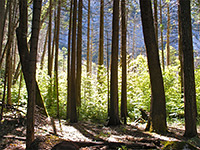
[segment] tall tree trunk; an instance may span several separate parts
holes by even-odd
[[[9,0],[9,18],[8,33],[8,47],[6,55],[6,63],[7,79],[7,104],[11,106],[12,104],[11,97],[11,93],[12,77],[12,62],[11,51],[13,39],[13,30],[12,32],[13,28],[12,15],[12,2],[13,1]]]
[[[125,125],[127,123],[126,118],[127,120],[127,73],[126,56],[126,34],[127,30],[126,23],[126,9],[125,0],[122,0],[121,3],[121,31],[121,33],[122,31],[121,36],[122,34],[121,39],[122,37],[121,41],[121,45],[122,61],[122,85],[121,94],[122,92],[121,97],[121,116],[124,122]]]
[[[75,62],[76,64],[76,27],[77,11],[77,0],[74,0],[73,18],[73,24],[72,28],[73,26],[72,33],[72,53],[71,57],[72,55],[71,64],[71,82],[70,80],[71,84],[71,100],[70,105],[71,103],[70,121],[72,123],[76,123],[78,121],[77,117],[76,100],[76,71]]]
[[[110,112],[110,89],[109,91],[110,87],[110,83],[109,85],[110,77],[110,65],[109,60],[110,62],[109,57],[109,42],[108,31],[106,32],[107,36],[107,91],[108,89],[107,95],[107,99],[108,107],[107,105],[108,109],[107,107],[108,116],[109,118]]]
[[[52,47],[51,49],[52,41],[52,0],[50,0],[49,3],[49,17],[48,32],[49,32],[48,35],[49,36],[48,39],[48,74],[51,78],[52,74],[52,56],[53,58],[52,53]]]
[[[67,114],[66,119],[69,119],[70,117],[70,112],[71,112],[70,108],[71,104],[70,103],[71,95],[70,91],[71,93],[71,87],[70,85],[71,81],[71,77],[70,79],[71,75],[71,62],[70,64],[71,60],[71,43],[70,45],[71,41],[71,30],[72,26],[71,28],[72,24],[72,14],[73,0],[71,0],[70,9],[70,18],[69,23],[68,38],[68,58],[67,62],[68,60],[67,75],[67,82],[68,80],[67,84],[67,88],[68,86],[67,91]]]
[[[101,80],[100,77],[102,76],[101,71],[102,73],[102,69],[104,54],[103,56],[104,42],[104,0],[101,0],[100,3],[100,29],[99,33],[100,31],[99,38],[99,54],[98,58],[99,56],[98,61],[98,73],[97,78],[101,84]]]
[[[76,91],[77,99],[77,106],[79,106],[80,108],[81,104],[81,72],[82,56],[82,10],[83,4],[82,0],[79,0],[78,11],[78,28],[77,43],[77,69],[76,78],[77,84],[76,82],[77,88],[77,93]]]
[[[90,0],[88,0],[88,21],[87,34],[87,73],[89,73],[89,69],[90,71],[89,67],[90,68],[89,66],[90,60],[89,61],[90,57]]]
[[[25,81],[27,88],[31,87],[30,82],[30,78],[29,71],[30,67],[29,62],[29,57],[30,53],[28,49],[26,34],[27,35],[27,10],[26,4],[28,3],[24,0],[20,0],[20,17],[19,22],[20,22],[19,26],[16,31],[17,36],[18,48],[19,53],[20,57],[20,61],[22,66],[22,69]],[[40,91],[37,83],[35,79],[36,89],[36,105],[41,109],[40,112],[42,114],[46,116],[46,117],[48,116]]]
[[[192,35],[191,16],[190,1],[180,0],[179,0],[180,10],[180,14],[181,34],[181,40],[183,56],[183,74],[184,88],[184,92],[185,112],[185,132],[184,136],[189,137],[193,137],[197,135],[196,123],[197,115],[196,96],[195,86],[194,67],[193,45],[192,40]]]
[[[157,0],[154,0],[154,20],[155,32],[157,43],[158,41],[158,17],[157,4]]]
[[[178,46],[179,54],[180,68],[180,72],[179,73],[181,85],[180,89],[181,93],[185,92],[183,90],[183,56],[182,47],[181,40],[182,42],[181,29],[181,24],[180,20],[181,22],[180,14],[181,16],[180,11],[180,5],[178,5]],[[181,97],[182,99],[182,96]]]
[[[160,31],[161,45],[162,59],[162,63],[163,71],[165,69],[164,60],[164,51],[163,38],[163,27],[162,14],[162,10],[163,12],[162,7],[162,0],[160,0]]]
[[[59,98],[58,83],[59,85],[58,76],[58,62],[59,46],[59,42],[60,26],[60,20],[61,6],[61,2],[62,1],[58,0],[57,16],[56,25],[57,25],[56,30],[56,39],[55,43],[56,47],[55,52],[55,89],[54,89],[55,91],[57,103],[57,117],[60,118],[59,109]]]
[[[3,21],[1,20],[3,23],[0,24],[0,56],[1,58],[2,50],[3,36],[4,28],[5,24],[4,23],[4,19]],[[1,0],[0,3],[0,16],[2,16],[2,18],[6,18],[4,17],[5,15],[5,0]]]
[[[150,121],[148,122],[148,126],[150,127],[149,131],[154,131],[158,133],[166,133],[167,129],[166,120],[166,110],[165,97],[163,81],[162,75],[159,58],[157,40],[156,42],[155,31],[153,21],[152,9],[151,0],[140,0],[140,5],[142,21],[143,31],[147,54],[148,64],[150,77],[151,89],[151,100],[150,117]]]
[[[119,0],[115,0],[114,2],[113,0],[113,13],[112,30],[112,47],[111,64],[111,78],[110,85],[111,83],[110,96],[110,103],[109,120],[108,125],[119,125],[120,123],[119,116],[119,112],[118,95],[118,60],[119,42]]]
[[[166,57],[167,61],[166,64],[167,66],[170,65],[170,6],[169,5],[170,1],[168,2],[167,3],[167,18],[168,16],[167,23],[167,44],[166,42],[167,46],[167,59]]]
[[[30,53],[26,53],[28,52],[27,40],[26,36],[27,32],[27,19],[28,15],[27,10],[27,1],[23,0],[20,0],[20,23],[18,28],[17,29],[17,33],[18,43],[19,53],[25,55],[20,55],[20,59],[24,61],[22,61],[22,65],[23,72],[25,76],[25,80],[27,88],[28,94],[27,118],[27,122],[26,141],[26,148],[29,148],[34,139],[34,113],[35,109],[36,93],[36,76],[35,78],[36,71],[36,67],[37,49],[39,33],[40,21],[41,8],[42,0],[34,0],[33,3],[33,13],[32,26],[32,30],[30,48]],[[27,62],[28,66],[23,64],[25,62]]]

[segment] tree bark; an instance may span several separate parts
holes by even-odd
[[[89,61],[90,57],[90,0],[88,0],[88,20],[87,35],[87,73],[89,73],[90,68],[89,64],[90,66],[90,59]]]
[[[100,83],[102,83],[101,79],[100,79],[102,75],[101,72],[102,72],[102,68],[104,57],[103,53],[104,45],[104,0],[101,0],[100,3],[100,29],[99,33],[100,31],[99,38],[99,54],[98,58],[99,56],[98,60],[99,58],[98,63],[98,70],[97,79],[98,79]]]
[[[166,65],[169,66],[170,64],[170,8],[169,3],[171,2],[167,2],[167,18],[168,16],[167,23],[167,44],[166,42],[167,46],[167,59],[166,57],[167,60]]]
[[[191,16],[190,1],[180,0],[179,0],[180,10],[180,15],[181,35],[181,41],[183,56],[183,76],[184,90],[184,94],[185,114],[185,132],[184,136],[187,137],[193,137],[197,135],[196,123],[197,115],[196,96],[195,84],[194,69],[194,61],[193,50],[192,35]]]
[[[71,84],[71,97],[70,101],[71,100],[70,104],[71,104],[70,121],[72,123],[76,123],[78,121],[77,116],[76,99],[76,70],[75,64],[76,62],[76,27],[77,11],[77,0],[74,0],[73,18],[73,22],[72,37],[72,53],[71,57],[72,55],[71,64],[71,82],[70,80]]]
[[[166,133],[167,129],[166,120],[166,110],[165,97],[163,81],[162,75],[159,58],[157,40],[156,42],[155,31],[153,21],[152,9],[151,0],[140,0],[140,5],[142,21],[143,31],[145,44],[146,46],[147,57],[149,70],[151,87],[151,100],[150,117],[150,121],[148,125],[150,127],[149,131],[154,131],[158,133]]]
[[[61,1],[59,0],[58,1],[57,14],[56,27],[57,25],[56,30],[56,36],[55,34],[56,38],[54,39],[56,39],[55,43],[56,47],[55,52],[55,69],[54,67],[55,71],[55,90],[54,88],[56,96],[57,97],[55,97],[57,101],[57,118],[60,118],[59,107],[59,96],[58,83],[59,85],[58,76],[58,62],[59,46],[59,42],[60,26],[60,21],[61,5]]]
[[[126,119],[127,121],[127,113],[128,115],[127,110],[127,73],[126,56],[126,37],[127,33],[126,20],[126,7],[125,0],[122,0],[121,3],[121,31],[121,33],[122,31],[121,36],[122,34],[121,39],[122,37],[121,42],[122,64],[122,81],[121,98],[121,116],[124,122],[125,125],[127,123]]]
[[[76,92],[77,98],[77,106],[79,106],[80,108],[81,104],[81,73],[82,57],[82,10],[83,4],[82,0],[79,0],[78,11],[78,28],[77,43],[77,70],[76,77],[77,85],[76,83],[77,87],[77,94]]]
[[[108,125],[119,125],[121,124],[119,118],[119,112],[118,95],[118,60],[119,42],[119,0],[114,0],[113,3],[113,12],[112,29],[112,46],[111,63],[111,79],[110,83],[111,87],[110,92],[110,103],[109,120]]]
[[[1,58],[2,50],[3,37],[4,33],[3,35],[4,30],[4,26],[5,26],[4,20],[3,19],[3,23],[0,24],[0,56]],[[4,17],[5,15],[5,0],[1,0],[0,3],[0,16],[2,16],[2,18],[6,18]]]

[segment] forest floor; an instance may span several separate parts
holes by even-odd
[[[70,147],[76,149],[88,150],[99,149],[105,150],[110,149],[126,150],[127,149],[163,149],[164,145],[169,141],[186,142],[195,145],[196,149],[200,149],[200,140],[198,137],[188,140],[183,137],[184,131],[184,126],[180,124],[174,124],[168,125],[168,130],[169,132],[165,135],[160,135],[155,133],[145,132],[145,124],[139,123],[134,123],[126,125],[122,125],[114,127],[108,127],[103,124],[93,123],[89,121],[84,121],[73,124],[69,124],[64,120],[59,121],[55,119],[56,132],[58,133],[55,134],[50,120],[41,119],[40,121],[36,120],[35,132],[36,140],[32,143],[31,150],[51,150],[57,143],[62,143],[59,148],[63,145],[68,146],[68,148],[64,148],[70,150],[69,146]],[[25,118],[20,115],[14,115],[10,112],[8,116],[7,114],[4,119],[0,125],[0,150],[25,150],[25,137],[26,133],[25,126]]]

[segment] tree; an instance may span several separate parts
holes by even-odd
[[[4,19],[3,19],[3,23],[0,24],[0,56],[1,58],[2,48],[3,38],[4,28],[5,24],[4,23]],[[6,16],[5,15],[5,0],[1,0],[0,3],[0,16]],[[2,17],[4,18],[6,17]]]
[[[67,62],[68,60],[67,75],[67,82],[68,80],[67,85],[68,89],[67,90],[67,117],[65,118],[69,119],[70,117],[70,111],[71,113],[70,106],[71,106],[70,102],[71,96],[70,97],[71,93],[71,83],[70,85],[71,81],[71,77],[70,79],[71,75],[71,62],[70,64],[71,60],[71,30],[72,26],[71,28],[72,24],[72,14],[73,0],[71,0],[70,7],[70,18],[69,23],[68,38],[68,58]]]
[[[189,137],[193,137],[197,135],[196,123],[197,115],[196,96],[195,86],[194,69],[194,62],[193,49],[192,36],[191,17],[190,1],[180,0],[179,1],[180,9],[180,13],[181,37],[181,41],[183,57],[183,74],[184,94],[185,114],[185,132],[184,136]]]
[[[104,57],[103,53],[104,45],[104,0],[101,0],[100,5],[100,24],[99,39],[99,54],[98,58],[99,56],[98,61],[98,73],[97,77],[100,83],[101,83],[101,81],[100,77],[102,76],[101,74]]]
[[[88,19],[87,17],[88,21],[87,34],[87,73],[89,73],[90,69],[90,0],[88,0]]]
[[[166,120],[166,110],[165,97],[163,81],[162,75],[159,58],[157,40],[156,42],[155,31],[153,21],[152,9],[151,0],[140,0],[140,5],[142,22],[144,38],[145,43],[146,47],[147,57],[149,70],[151,87],[151,98],[150,117],[150,121],[148,122],[148,126],[150,131],[154,131],[158,133],[166,133],[167,129]]]
[[[71,97],[70,105],[71,103],[70,121],[72,123],[76,123],[78,121],[77,117],[76,100],[76,76],[75,78],[76,72],[76,66],[75,68],[76,60],[76,27],[77,11],[77,0],[74,0],[73,17],[72,35],[72,47],[71,64],[71,78],[70,76],[71,80],[70,82],[71,90],[70,88],[71,95],[70,95]]]
[[[154,23],[155,29],[156,39],[158,43],[158,17],[157,4],[157,0],[154,0]]]
[[[122,87],[121,94],[122,92],[121,97],[121,116],[124,122],[124,124],[126,124],[127,112],[127,73],[126,56],[126,31],[127,33],[126,28],[126,9],[125,0],[122,0],[121,3],[121,31],[121,33],[122,31],[121,36],[122,34],[121,39],[122,37],[121,41],[121,45],[122,61]]]
[[[163,12],[162,7],[162,0],[160,0],[160,4],[159,2],[160,8],[160,37],[161,41],[159,42],[161,42],[161,46],[162,58],[162,63],[163,71],[165,67],[164,62],[164,50],[163,37],[163,23],[162,19],[163,21],[162,16],[162,10]]]
[[[120,125],[119,115],[118,92],[118,59],[119,41],[119,0],[114,0],[113,3],[113,12],[112,29],[112,40],[111,65],[111,73],[110,90],[110,101],[109,120],[108,125]]]
[[[54,78],[55,82],[55,93],[57,101],[57,117],[60,118],[59,109],[59,98],[58,83],[59,85],[58,78],[58,62],[59,46],[59,42],[60,26],[60,20],[61,6],[61,2],[62,1],[58,0],[57,12],[56,27],[56,36],[55,40],[56,38],[55,43],[56,47],[55,52],[55,80]]]
[[[34,0],[33,3],[33,11],[32,26],[32,30],[30,44],[30,52],[28,53],[27,39],[26,34],[27,36],[27,19],[28,15],[27,10],[27,1],[25,0],[21,0],[19,1],[20,11],[19,27],[17,29],[18,49],[19,49],[20,57],[22,63],[22,67],[25,78],[28,94],[27,118],[27,122],[26,141],[26,147],[29,148],[34,139],[34,113],[35,109],[36,93],[36,82],[35,78],[36,70],[37,47],[38,43],[39,32],[40,24],[40,16],[41,12],[42,0]],[[25,62],[29,64],[28,65],[24,64]]]
[[[77,71],[76,76],[77,94],[76,93],[77,97],[77,106],[81,106],[81,66],[82,62],[81,64],[82,58],[82,7],[83,5],[82,0],[79,0],[78,17],[78,28],[77,43]]]
[[[167,18],[168,16],[167,23],[167,44],[166,42],[167,46],[167,53],[166,60],[167,58],[166,63],[167,66],[170,65],[170,4],[169,6],[170,2],[169,0],[167,3]]]

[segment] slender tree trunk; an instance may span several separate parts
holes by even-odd
[[[161,24],[160,31],[161,45],[162,59],[162,63],[163,71],[165,69],[164,58],[164,51],[163,38],[163,27],[162,14],[162,10],[163,12],[162,7],[162,0],[160,0],[160,26]]]
[[[1,58],[2,50],[3,36],[4,28],[5,24],[3,23],[1,23],[0,26],[0,56]],[[0,3],[0,16],[2,16],[2,18],[6,18],[4,17],[5,13],[5,0],[1,0]]]
[[[92,67],[93,53],[93,38],[94,34],[93,29],[93,25],[92,23],[91,30],[91,36],[90,49],[90,56],[89,61],[90,59],[90,63],[89,68],[90,66],[89,73],[90,77],[92,77]]]
[[[7,78],[7,105],[11,105],[10,106],[12,105],[11,94],[12,77],[12,60],[11,51],[13,39],[13,30],[12,32],[13,28],[12,15],[12,1],[10,0],[9,3],[9,18],[8,33],[8,47],[6,55],[6,62]]]
[[[108,90],[107,95],[108,109],[107,107],[108,111],[107,109],[108,113],[108,118],[110,114],[110,89],[109,91],[110,87],[109,80],[110,82],[109,78],[110,80],[110,67],[109,60],[110,62],[109,57],[109,42],[108,31],[106,32],[107,34],[107,88]]]
[[[191,16],[190,1],[180,0],[179,1],[180,9],[180,13],[181,33],[181,40],[183,56],[183,72],[184,92],[185,112],[185,132],[184,136],[189,138],[192,137],[197,136],[196,122],[197,116],[196,96],[195,84],[194,69],[194,59],[193,52],[192,35]]]
[[[46,52],[47,45],[48,35],[49,32],[47,28],[47,30],[45,40],[43,51],[41,58],[41,60],[40,69],[43,70],[44,60]]]
[[[167,63],[166,64],[167,66],[170,65],[170,7],[169,9],[170,5],[169,7],[169,2],[167,2],[167,18],[168,16],[167,25],[167,44],[166,42],[167,46]]]
[[[89,61],[90,57],[90,0],[88,0],[88,23],[87,36],[87,73],[89,73],[89,67],[90,69],[89,65],[90,59]]]
[[[158,133],[166,133],[167,129],[166,120],[166,111],[165,96],[164,87],[159,57],[158,51],[158,47],[155,35],[155,31],[153,21],[152,9],[151,0],[140,0],[140,5],[142,22],[144,38],[145,43],[146,47],[148,64],[150,77],[151,87],[151,100],[150,117],[150,121],[148,122],[148,126],[150,131],[154,131]]]
[[[179,54],[180,68],[179,77],[180,75],[181,88],[180,86],[181,93],[185,92],[183,90],[183,58],[182,45],[181,40],[182,42],[181,29],[181,24],[180,20],[181,22],[180,14],[181,16],[180,11],[180,5],[178,5],[178,44]]]
[[[71,84],[71,100],[70,105],[71,103],[70,121],[72,123],[76,123],[78,121],[77,117],[76,100],[76,75],[75,77],[76,73],[75,65],[76,59],[76,27],[77,11],[77,0],[74,0],[73,18],[73,24],[72,28],[73,26],[72,33],[72,53],[71,57],[72,55],[71,64],[71,82],[70,80]]]
[[[157,4],[157,0],[154,0],[154,20],[155,32],[157,43],[158,41],[158,17]]]
[[[58,76],[58,62],[59,46],[59,42],[60,26],[60,20],[61,6],[61,2],[62,1],[58,0],[58,4],[57,15],[57,21],[55,22],[57,22],[56,26],[57,24],[56,31],[56,39],[55,43],[56,47],[55,54],[55,91],[57,102],[57,118],[60,118],[59,109],[59,96],[58,83],[59,85]]]
[[[127,120],[127,73],[126,56],[126,34],[127,30],[126,23],[126,9],[125,0],[122,0],[121,3],[121,31],[121,33],[122,31],[121,36],[122,34],[121,39],[122,37],[121,41],[121,45],[122,61],[122,87],[121,94],[122,92],[121,97],[121,116],[124,122],[125,125],[127,123],[126,118]]]
[[[71,93],[71,87],[70,85],[71,81],[71,77],[70,79],[71,75],[71,62],[70,64],[71,60],[71,43],[70,45],[71,39],[71,30],[72,26],[71,28],[72,22],[72,14],[73,0],[71,0],[70,9],[70,18],[69,23],[68,38],[68,58],[67,62],[68,60],[67,75],[67,81],[68,79],[67,85],[68,89],[67,90],[67,117],[65,118],[69,119],[70,117],[70,112],[71,112],[70,108],[71,104],[70,103],[71,95],[70,91]]]
[[[99,56],[98,61],[98,73],[97,78],[101,84],[101,79],[99,78],[103,75],[101,75],[103,62],[104,54],[103,56],[104,42],[104,0],[101,0],[100,3],[100,29],[99,33],[100,31],[99,38],[99,54],[98,58]]]
[[[49,3],[49,17],[48,32],[49,32],[48,35],[48,74],[51,78],[52,74],[52,56],[53,58],[52,54],[52,50],[51,46],[52,42],[52,0],[50,0]]]
[[[119,112],[118,95],[118,60],[119,42],[119,0],[115,0],[114,2],[113,0],[113,13],[112,30],[112,47],[111,64],[111,78],[110,85],[111,83],[110,96],[110,109],[109,120],[108,125],[119,125],[120,123],[119,116]]]
[[[77,43],[77,70],[76,77],[77,85],[76,83],[77,87],[77,94],[76,92],[77,98],[77,106],[79,106],[80,108],[81,104],[81,73],[82,57],[82,10],[83,4],[82,0],[79,0],[78,11],[78,28]]]

